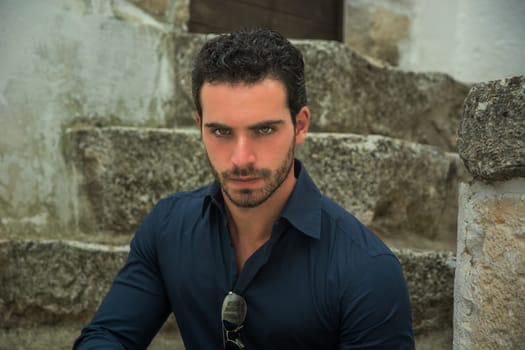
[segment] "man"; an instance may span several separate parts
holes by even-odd
[[[264,29],[251,29],[218,36],[206,43],[196,58],[192,79],[197,122],[215,181],[209,186],[191,192],[177,193],[161,200],[140,226],[133,239],[127,263],[117,276],[109,292],[90,324],[85,327],[75,345],[75,349],[145,349],[169,314],[174,312],[186,349],[414,349],[408,294],[399,262],[389,249],[353,216],[320,193],[300,161],[294,159],[294,147],[305,140],[311,116],[306,101],[303,58],[300,52],[278,33]]]

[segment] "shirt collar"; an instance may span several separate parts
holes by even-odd
[[[224,204],[221,190],[220,189],[220,185],[216,179],[211,184],[207,186],[203,203],[201,211],[201,217],[204,217],[206,211],[211,204],[212,203],[222,212],[224,213]]]
[[[322,197],[321,193],[305,169],[301,161],[295,159],[294,167],[296,179],[296,183],[292,192],[279,217],[285,219],[300,232],[310,237],[320,239],[321,215],[321,205]],[[213,203],[220,211],[224,213],[224,202],[219,183],[215,180],[207,189],[202,208],[201,215],[204,216],[207,208]]]
[[[322,196],[319,190],[300,161],[296,159],[294,165],[296,180],[295,186],[286,204],[281,213],[280,217],[285,219],[299,231],[313,238],[319,239],[320,237]]]

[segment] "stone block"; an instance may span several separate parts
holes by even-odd
[[[312,112],[311,131],[342,132],[361,134],[378,134],[425,144],[438,146],[449,151],[456,151],[456,133],[463,106],[463,101],[468,92],[468,86],[455,81],[447,75],[405,72],[389,67],[377,65],[359,55],[346,45],[331,41],[307,40],[292,40],[304,54],[306,80],[309,105]],[[209,35],[189,34],[179,34],[174,36],[176,89],[175,124],[179,126],[192,125],[194,109],[191,94],[191,66],[193,58]]]
[[[322,192],[356,215],[364,223],[385,239],[406,237],[404,246],[412,246],[418,243],[409,241],[415,238],[443,241],[455,241],[457,210],[456,202],[458,181],[466,178],[457,159],[453,154],[448,154],[437,148],[375,135],[365,136],[348,134],[322,133],[312,133],[304,144],[299,147],[296,155],[303,160]]]
[[[454,349],[521,349],[525,343],[525,216],[525,179],[521,178],[494,185],[477,182],[461,185],[459,194],[460,208],[458,219],[458,237],[457,264],[454,293]]]
[[[516,177],[525,177],[525,76],[520,76],[477,84],[472,87],[465,101],[465,111],[458,130],[458,151],[466,166],[475,179],[488,182],[506,180]]]
[[[109,288],[112,280],[118,270],[124,263],[127,256],[127,248],[98,245],[71,241],[28,241],[0,241],[0,312],[0,328],[7,328],[21,325],[30,326],[40,324],[50,324],[70,320],[86,322],[90,318]]]
[[[394,251],[401,263],[407,283],[410,295],[414,332],[416,335],[425,334],[435,330],[445,330],[452,328],[453,312],[454,274],[455,268],[455,256],[452,252],[434,251],[425,251],[404,249]]]
[[[457,204],[449,199],[456,196],[460,164],[453,156],[433,147],[420,145],[379,136],[364,136],[348,134],[311,133],[305,144],[298,147],[297,156],[303,160],[308,170],[322,191],[353,213],[362,221],[383,237],[403,237],[408,234],[433,240],[445,240],[455,242]],[[185,130],[109,127],[104,128],[80,128],[68,130],[66,135],[69,152],[68,158],[74,170],[81,200],[78,206],[81,226],[85,232],[102,231],[131,234],[157,200],[169,193],[197,188],[213,180],[197,129]]]
[[[177,130],[154,128],[109,127],[105,128],[89,128],[71,129],[66,132],[70,159],[74,165],[73,172],[79,191],[79,218],[80,228],[86,232],[96,231],[124,233],[131,234],[156,202],[161,198],[173,192],[198,188],[212,180],[205,154],[200,139],[199,133],[195,130]]]
[[[109,288],[116,273],[124,263],[129,250],[127,246],[111,246],[70,241],[15,241],[0,241],[0,280],[2,287],[0,291],[0,328],[20,327],[53,324],[59,321],[66,325],[70,321],[85,321],[89,320]],[[415,334],[423,334],[436,330],[450,329],[451,323],[453,270],[451,253],[420,252],[405,249],[395,251],[402,265],[409,289],[412,305]]]

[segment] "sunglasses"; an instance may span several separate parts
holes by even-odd
[[[245,320],[247,311],[247,305],[245,299],[241,296],[231,291],[225,296],[223,303],[221,315],[223,331],[223,344],[225,350],[245,350],[245,347],[240,338],[240,332],[244,325],[243,324]]]

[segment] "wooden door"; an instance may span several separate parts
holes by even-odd
[[[190,19],[188,26],[189,32],[200,33],[217,33],[228,32],[242,27],[265,26],[278,31],[288,38],[319,39],[343,41],[343,0],[190,0]]]

